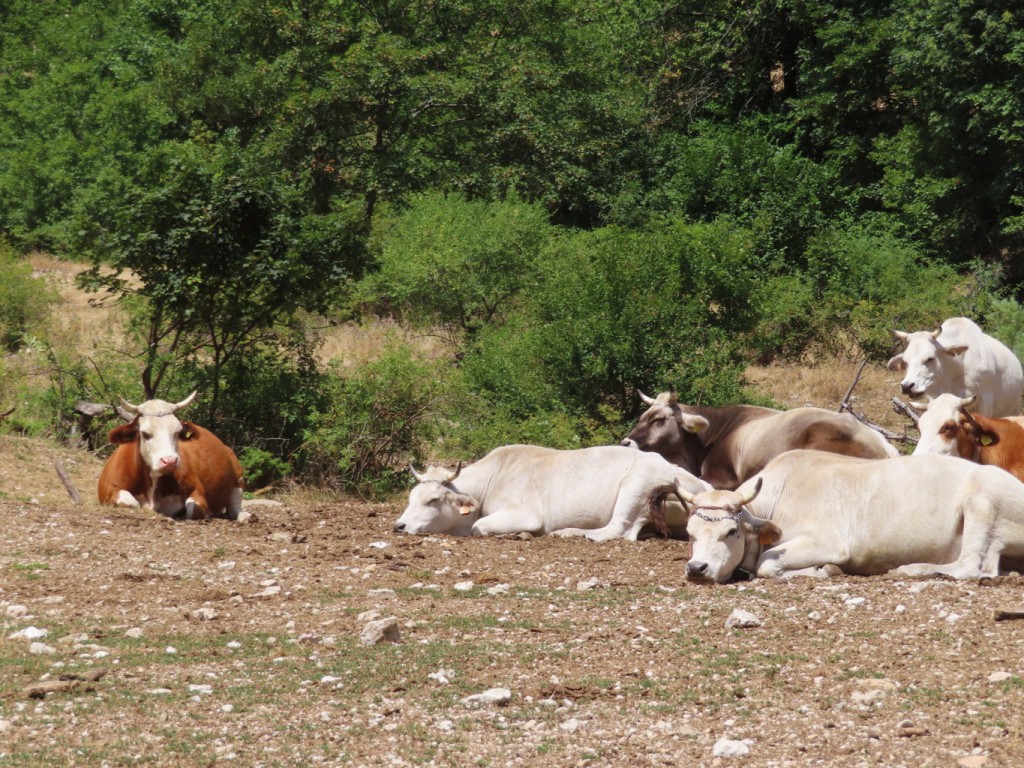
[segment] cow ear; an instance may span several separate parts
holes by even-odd
[[[109,434],[109,441],[113,444],[120,445],[135,442],[137,435],[137,429],[134,423],[115,427]]]
[[[476,500],[469,496],[464,494],[456,494],[454,501],[459,510],[460,515],[469,515],[474,513],[479,510],[479,504]]]
[[[956,346],[944,347],[941,348],[943,352],[953,357],[964,354],[968,349],[968,345],[954,345]]]
[[[999,435],[995,432],[990,430],[983,430],[978,437],[978,441],[981,446],[992,446],[997,445],[1000,441]]]
[[[679,412],[676,417],[678,423],[683,430],[694,433],[699,433],[708,427],[709,423],[707,419],[698,415]]]
[[[906,369],[906,365],[902,353],[894,356],[887,362],[887,369],[895,371],[901,371]]]
[[[189,440],[197,438],[197,429],[195,424],[190,422],[183,422],[181,431],[179,433],[179,440]]]
[[[768,521],[757,530],[758,540],[759,544],[766,547],[775,545],[781,538],[782,533],[780,528],[772,522]]]

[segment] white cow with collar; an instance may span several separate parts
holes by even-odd
[[[1000,469],[933,454],[870,461],[823,452],[799,450],[786,453],[770,462],[755,480],[745,482],[736,490],[693,494],[681,487],[677,493],[693,508],[687,526],[693,553],[686,567],[687,579],[697,582],[725,582],[739,569],[761,577],[846,574],[871,575],[894,571],[900,575],[942,574],[963,580],[997,575],[1001,558],[1024,558],[1024,484]]]
[[[973,394],[978,396],[973,410],[985,416],[994,417],[1012,416],[1021,413],[1021,399],[1024,392],[1024,370],[1014,353],[1002,343],[982,331],[980,327],[968,318],[959,317],[945,320],[937,331],[893,332],[895,336],[906,343],[905,351],[890,358],[888,367],[893,370],[906,370],[901,385],[903,393],[915,399],[933,399],[944,393],[965,397]]]
[[[480,460],[456,472],[434,467],[422,473],[413,471],[418,483],[410,492],[409,504],[394,526],[396,533],[448,533],[454,535],[494,535],[529,531],[536,535],[557,532],[563,535],[582,535],[599,542],[620,537],[634,540],[649,522],[664,533],[684,534],[685,514],[678,504],[665,504],[666,496],[671,497],[677,485],[695,493],[711,487],[656,454],[618,446],[604,446],[573,450],[560,450],[528,445],[513,445],[497,448]]]

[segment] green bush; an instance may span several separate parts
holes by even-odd
[[[8,352],[17,351],[30,335],[45,335],[46,326],[58,297],[56,291],[42,279],[34,278],[31,265],[25,260],[18,257],[10,245],[0,240],[0,294],[0,344]]]
[[[269,486],[290,475],[293,470],[291,463],[281,459],[270,452],[249,445],[237,455],[243,470],[247,490],[255,490]]]
[[[420,464],[441,432],[448,386],[445,362],[427,358],[402,341],[391,340],[385,346],[379,359],[358,368],[349,369],[333,364],[325,378],[323,407],[311,413],[302,451],[303,472],[307,479],[324,486],[370,495],[395,489],[404,482],[398,473],[410,462]]]

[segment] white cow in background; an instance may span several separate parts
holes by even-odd
[[[1020,362],[1011,350],[994,338],[985,334],[977,324],[966,317],[945,319],[939,330],[907,333],[896,329],[893,334],[907,344],[905,350],[891,358],[888,365],[891,370],[906,370],[901,386],[903,393],[915,399],[931,399],[947,393],[965,397],[975,394],[977,398],[974,410],[984,416],[995,417],[1011,416],[1021,413],[1021,398],[1024,391],[1024,372]]]
[[[709,485],[655,454],[618,446],[601,446],[575,450],[560,450],[528,445],[511,445],[495,449],[478,461],[456,472],[433,466],[423,473],[413,471],[418,483],[410,493],[409,504],[394,526],[396,532],[486,536],[520,532],[583,535],[598,542],[619,537],[635,540],[643,527],[650,522],[665,533],[685,534],[685,512],[673,496],[677,485],[694,492],[710,489]]]

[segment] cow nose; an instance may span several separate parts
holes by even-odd
[[[686,574],[688,578],[700,578],[705,576],[708,566],[707,562],[695,561],[691,559],[687,562],[686,569]]]
[[[160,465],[161,469],[172,469],[178,466],[179,462],[179,456],[166,456],[160,458]]]
[[[630,438],[626,437],[620,442],[620,446],[625,447],[632,448],[636,448],[637,446],[636,442]]]
[[[901,382],[901,389],[904,394],[910,394],[914,388],[913,383]]]
[[[394,532],[403,532],[405,529],[405,523],[397,522],[393,527]]]

